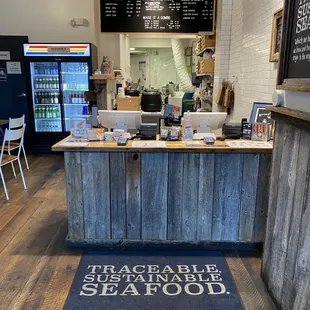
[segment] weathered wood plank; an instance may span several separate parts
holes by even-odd
[[[140,195],[141,187],[141,159],[140,154],[136,153],[126,153],[126,194],[127,228],[127,238],[135,240],[141,239],[141,199]]]
[[[184,154],[183,161],[184,159],[183,168],[183,185],[182,183],[183,191],[182,217],[182,240],[197,240],[198,213],[198,206],[199,172],[199,154],[192,153],[194,154]]]
[[[246,241],[253,241],[256,204],[257,192],[257,186],[259,170],[259,154],[245,154],[243,164],[242,187],[241,204],[240,219],[239,240]]]
[[[270,263],[272,251],[272,239],[274,226],[275,222],[277,203],[278,193],[279,173],[282,161],[282,153],[283,149],[286,139],[287,134],[287,130],[286,126],[281,123],[276,123],[274,150],[272,161],[272,172],[270,180],[270,193],[268,207],[266,234],[264,246],[264,250],[262,271],[262,275],[267,285],[268,281],[270,268]]]
[[[167,240],[167,198],[168,176],[168,153],[142,153],[141,165],[142,169],[141,173],[142,177],[142,239],[147,240],[152,240],[156,239],[163,240]]]
[[[111,237],[110,210],[110,194],[109,171],[109,153],[89,153],[81,152],[82,170],[83,190],[84,212],[85,238],[94,239],[102,238],[107,239]]]
[[[303,199],[302,215],[301,224],[299,230],[299,238],[294,275],[294,279],[293,296],[294,299],[293,310],[308,310],[310,307],[310,240],[310,175],[310,161],[309,159],[307,172],[304,172],[307,176],[305,192]],[[307,145],[309,146],[309,140],[306,141]],[[308,133],[308,140],[310,136]]]
[[[241,199],[242,168],[243,158],[243,154],[220,154],[216,156],[215,165],[215,184],[214,199],[213,222],[212,240],[216,240],[235,241],[239,240],[240,211]]]
[[[82,239],[85,237],[84,228],[84,216],[83,203],[84,205],[83,196],[82,172],[81,153],[79,152],[65,152],[64,157],[65,161],[66,181],[67,200],[68,212],[68,229],[70,238],[75,239]]]
[[[277,205],[276,210],[276,218],[274,226],[272,241],[272,250],[268,280],[268,287],[271,291],[273,298],[278,306],[281,304],[282,292],[285,269],[285,264],[288,247],[289,231],[293,206],[296,178],[296,172],[299,152],[300,134],[300,130],[290,126],[287,135],[287,139],[284,145],[279,177]]]
[[[306,202],[309,185],[309,175],[310,155],[309,157],[310,149],[310,134],[304,131],[301,134],[299,149],[299,153],[296,172],[296,183],[293,204],[293,209],[290,221],[288,248],[286,257],[284,278],[281,305],[282,303],[283,310],[289,310],[293,309],[294,301],[296,297],[295,272],[296,261],[298,252],[298,246],[300,234],[300,229],[302,222],[302,217]]]
[[[199,174],[199,184],[198,207],[198,217],[197,236],[197,240],[211,240],[212,238],[213,207],[214,192],[215,172],[215,154],[204,154],[200,153]]]
[[[231,253],[225,253],[225,257],[230,270],[238,290],[244,306],[248,310],[271,310],[275,309],[270,302],[265,300],[256,286],[246,268],[242,261],[236,252]]]
[[[110,180],[111,202],[111,224],[112,234],[111,232],[112,239],[125,239],[127,236],[126,211],[126,194],[125,157],[125,153],[110,153]]]
[[[292,310],[308,310],[310,305],[310,220],[309,222],[310,214],[310,189],[309,178],[308,180],[307,195],[302,216],[302,221],[300,229],[300,233],[296,263],[294,278],[295,285],[293,289],[293,293],[295,298]]]
[[[168,182],[169,186],[168,195],[168,227],[167,238],[170,240],[182,240],[182,218],[183,194],[183,189],[181,185],[184,181],[183,174],[183,153],[169,153],[169,167]]]
[[[268,204],[270,188],[271,167],[272,157],[270,154],[260,154],[259,167],[259,171],[257,183],[257,189],[255,217],[254,228],[254,235],[252,241],[259,242],[264,242],[265,240],[266,227],[267,223]]]

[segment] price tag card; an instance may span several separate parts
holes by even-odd
[[[79,138],[86,137],[87,135],[87,123],[86,119],[84,120],[73,120],[72,123],[73,123],[72,130],[72,135],[75,137],[81,137]]]

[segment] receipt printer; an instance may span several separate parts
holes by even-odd
[[[157,124],[155,123],[142,123],[140,129],[140,133],[141,139],[156,140],[157,130]]]

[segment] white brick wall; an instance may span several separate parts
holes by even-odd
[[[228,73],[226,77],[235,82],[235,106],[230,117],[230,121],[239,121],[242,117],[250,118],[253,101],[267,102],[271,102],[272,94],[276,87],[277,64],[269,62],[270,45],[273,13],[283,6],[283,0],[261,0],[257,1],[245,0],[233,0],[231,26],[231,39],[230,39]],[[219,75],[219,71],[222,66],[226,66],[226,61],[219,57],[216,61],[220,63],[216,68],[215,77]],[[224,0],[223,1],[223,14],[227,14],[225,8]],[[224,52],[220,43],[220,54],[221,56]],[[221,35],[221,39],[227,36],[225,31],[225,35]],[[231,23],[228,18],[227,24]],[[225,77],[221,76],[220,81]],[[222,20],[222,27],[224,22]]]

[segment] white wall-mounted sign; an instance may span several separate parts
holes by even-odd
[[[0,60],[10,60],[11,58],[10,52],[8,51],[0,51]]]
[[[5,63],[7,64],[7,74],[22,74],[21,66],[21,62],[9,62]]]
[[[7,80],[7,73],[5,68],[0,68],[0,82],[6,82]]]

